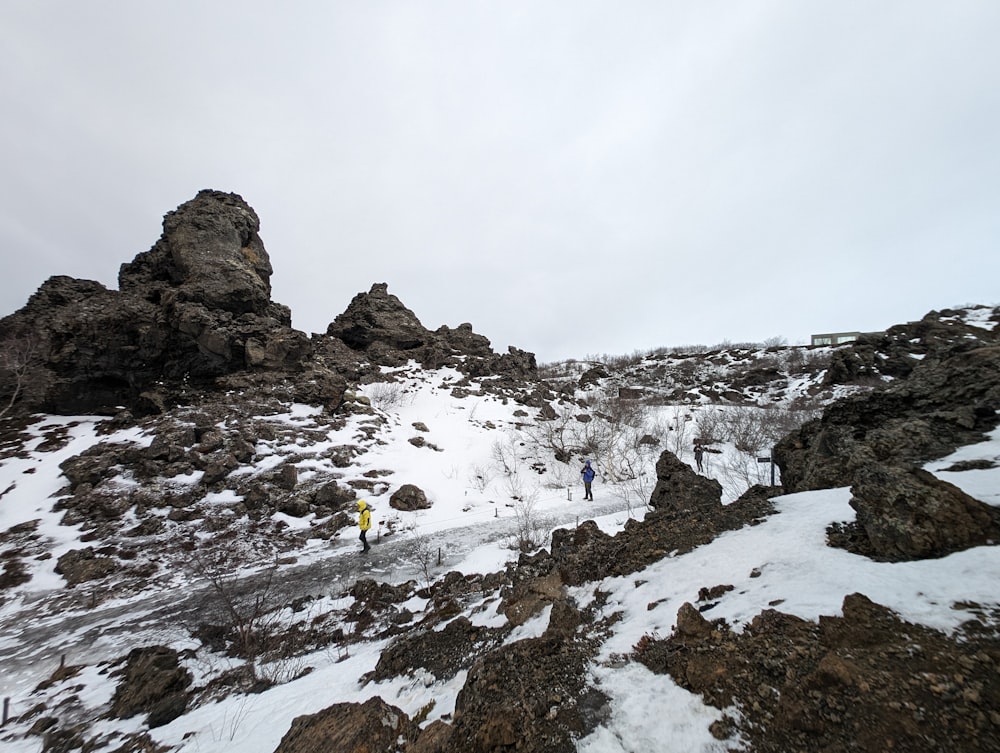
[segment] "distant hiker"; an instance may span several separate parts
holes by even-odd
[[[370,511],[365,501],[360,499],[357,504],[359,515],[359,519],[358,523],[360,530],[360,534],[359,538],[363,546],[362,553],[368,553],[370,546],[366,539],[366,534],[371,526],[371,518]]]
[[[698,473],[703,471],[703,460],[704,448],[700,443],[696,443],[694,449],[694,456],[697,466]]]
[[[592,483],[595,476],[595,472],[591,465],[591,460],[586,460],[581,472],[585,489],[585,495],[584,500],[588,500],[593,501],[592,490]]]

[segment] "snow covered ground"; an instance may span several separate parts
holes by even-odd
[[[824,545],[827,525],[854,519],[847,488],[778,497],[778,512],[760,524],[727,533],[690,553],[662,560],[637,573],[571,589],[578,603],[590,603],[597,589],[611,594],[602,610],[623,613],[592,668],[592,678],[611,699],[612,715],[608,723],[580,742],[579,749],[591,753],[645,753],[649,751],[722,751],[726,746],[709,735],[708,726],[722,713],[638,663],[613,668],[612,656],[627,653],[644,634],[669,635],[681,604],[696,601],[699,589],[725,583],[735,586],[705,615],[741,626],[770,605],[807,619],[839,614],[844,596],[858,591],[898,612],[902,618],[949,632],[973,615],[953,606],[958,602],[998,603],[1000,547],[980,547],[937,560],[882,564]],[[634,489],[598,479],[594,503],[583,503],[577,467],[547,462],[543,471],[518,466],[513,480],[496,466],[526,420],[513,412],[520,407],[485,394],[454,398],[451,385],[461,376],[444,370],[429,381],[403,377],[404,391],[385,410],[390,422],[352,472],[391,470],[384,485],[368,498],[376,507],[375,524],[392,525],[399,533],[375,550],[388,557],[396,543],[444,533],[446,541],[462,541],[444,552],[444,563],[434,571],[491,572],[517,556],[507,544],[518,523],[512,490],[531,500],[537,520],[557,516],[569,525],[615,504],[617,512],[596,516],[601,528],[614,534],[630,516],[642,516],[644,507],[634,504]],[[0,694],[11,700],[11,715],[21,714],[35,702],[34,687],[54,670],[58,655],[70,650],[69,663],[86,665],[81,673],[48,691],[50,697],[75,693],[81,714],[91,710],[93,731],[113,737],[142,729],[142,717],[125,720],[98,719],[115,690],[105,661],[125,655],[138,637],[117,635],[110,644],[85,631],[66,635],[64,644],[32,646],[32,623],[22,620],[29,608],[63,585],[51,567],[60,554],[81,545],[77,530],[60,526],[51,505],[66,481],[59,476],[58,462],[99,440],[95,418],[46,418],[40,423],[63,422],[71,427],[72,441],[54,453],[33,447],[23,456],[0,461],[0,531],[39,518],[53,557],[33,563],[31,586],[0,608],[0,657],[32,655],[34,660],[0,676]],[[352,646],[348,655],[328,650],[300,658],[295,668],[313,671],[255,695],[237,695],[192,710],[150,733],[154,740],[186,753],[272,753],[295,716],[312,713],[338,702],[361,701],[377,695],[413,716],[433,702],[427,722],[451,714],[465,674],[441,684],[428,675],[364,683],[386,643],[374,641]],[[989,504],[1000,505],[1000,469],[944,472],[956,460],[989,459],[1000,463],[1000,429],[985,442],[965,447],[926,468]],[[334,545],[315,539],[299,554],[298,566],[360,558],[352,533]],[[402,514],[388,507],[388,493],[404,482],[419,485],[434,504],[429,510]],[[323,467],[314,445],[258,447],[261,465],[298,451],[303,475]],[[11,753],[37,753],[41,738],[13,735],[10,728],[0,733],[0,747]],[[285,421],[305,427],[322,427],[323,416],[303,406],[290,406]],[[510,641],[541,634],[546,627],[547,610],[511,635]],[[331,592],[310,607],[313,612],[343,608],[350,597]],[[374,576],[396,581],[419,575],[410,564]],[[181,631],[159,628],[176,649],[195,646]],[[326,438],[330,445],[340,444],[360,427],[354,422]],[[112,439],[146,444],[152,438],[130,429]],[[283,516],[289,524],[307,528],[318,521]],[[488,608],[476,620],[504,620]],[[197,678],[206,671],[194,659],[188,665]],[[408,604],[418,617],[424,603]],[[493,534],[462,535],[473,529]],[[128,603],[104,606],[128,610]],[[422,436],[424,447],[408,441]]]

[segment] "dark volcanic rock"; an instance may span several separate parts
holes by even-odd
[[[654,672],[667,673],[680,685],[719,709],[739,709],[739,714],[713,724],[712,731],[723,740],[738,732],[751,750],[766,753],[806,750],[878,752],[896,750],[930,753],[947,750],[996,751],[1000,745],[995,705],[1000,699],[1000,675],[994,670],[1000,657],[1000,643],[991,630],[979,635],[973,629],[952,637],[902,620],[888,609],[857,593],[845,597],[841,616],[820,616],[819,624],[773,610],[765,610],[740,632],[730,629],[723,620],[707,621],[687,604],[678,615],[678,631],[666,640],[646,635],[636,644],[634,657]]]
[[[266,315],[270,306],[270,277],[273,271],[268,255],[258,234],[260,223],[256,213],[238,195],[203,189],[197,196],[166,215],[163,222],[163,235],[150,251],[138,255],[131,263],[123,264],[119,274],[119,289],[158,304],[187,302],[199,304],[210,310]]]
[[[132,650],[129,654],[123,676],[116,689],[110,712],[113,717],[127,718],[140,713],[149,713],[147,722],[150,727],[160,726],[173,720],[185,711],[189,698],[187,689],[192,681],[190,673],[179,665],[178,652],[163,646],[151,646]]]
[[[382,652],[373,674],[374,681],[380,681],[421,668],[425,669],[439,680],[446,680],[453,677],[461,670],[469,668],[477,657],[496,647],[510,631],[506,629],[474,626],[467,617],[461,616],[449,622],[444,628],[410,632],[395,641]]]
[[[328,325],[326,335],[338,338],[354,349],[363,350],[377,343],[399,350],[412,350],[427,344],[431,338],[431,333],[425,329],[413,312],[404,306],[396,296],[389,293],[387,283],[378,283],[373,285],[368,293],[360,293],[354,297],[344,312]]]
[[[571,586],[635,572],[671,554],[682,554],[711,541],[722,532],[757,523],[775,510],[769,498],[780,494],[781,488],[754,486],[734,502],[724,506],[719,503],[720,496],[700,498],[701,505],[683,509],[663,505],[647,514],[643,521],[627,520],[624,530],[613,537],[601,532],[594,521],[586,521],[574,529],[558,529],[552,533],[552,554],[564,583]],[[665,464],[670,468],[675,467],[669,461]]]
[[[875,464],[857,472],[851,505],[857,512],[857,523],[865,532],[876,556],[894,561],[942,556],[971,547],[1000,541],[1000,511],[969,496],[953,485],[938,479],[928,472]]]
[[[326,335],[342,342],[354,350],[363,352],[373,363],[389,366],[401,366],[412,358],[428,369],[452,366],[471,377],[504,376],[524,379],[538,374],[534,354],[511,347],[502,356],[492,352],[488,338],[474,332],[470,323],[464,323],[454,329],[444,326],[433,332],[425,328],[413,312],[394,295],[390,294],[386,283],[377,283],[366,293],[360,293],[353,298],[346,310],[328,325]]]
[[[476,662],[456,700],[454,723],[447,750],[471,753],[516,750],[526,753],[554,753],[576,751],[575,741],[592,730],[607,717],[606,697],[587,682],[587,667],[598,643],[584,640],[574,631],[550,630],[540,637],[518,641],[495,650]],[[564,603],[561,608],[573,610],[570,605]]]
[[[981,440],[984,434],[997,425],[1000,402],[1000,344],[958,344],[930,354],[914,368],[907,378],[866,394],[852,396],[831,405],[821,418],[807,423],[777,443],[774,453],[786,492],[793,492],[853,485],[855,471],[875,463],[906,466],[919,464],[944,455],[961,445]]]
[[[650,499],[650,505],[655,508],[679,511],[708,509],[721,507],[722,486],[718,481],[698,474],[671,452],[665,451],[661,455],[656,465],[657,481]]]
[[[0,336],[15,335],[33,342],[36,368],[19,408],[60,413],[115,413],[124,405],[139,413],[160,412],[171,402],[170,393],[225,374],[246,370],[299,372],[312,347],[306,335],[291,328],[288,308],[270,302],[270,262],[257,231],[260,224],[255,213],[239,196],[216,191],[204,191],[165,216],[162,236],[152,248],[120,268],[118,293],[95,282],[62,277],[49,278],[19,311],[0,321]]]
[[[362,703],[338,703],[315,714],[296,717],[274,753],[391,753],[396,753],[417,739],[420,730],[402,710],[387,703],[377,696]]]
[[[55,570],[56,573],[62,575],[71,587],[83,582],[100,579],[113,572],[119,568],[118,562],[113,558],[98,555],[91,546],[84,549],[72,550],[59,557]]]

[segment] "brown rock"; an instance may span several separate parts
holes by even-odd
[[[362,703],[338,703],[314,714],[296,717],[276,749],[275,753],[371,753],[396,753],[410,742],[417,739],[419,730],[402,710],[387,703],[377,696]]]
[[[425,493],[418,487],[412,484],[404,484],[390,496],[389,505],[395,509],[405,511],[412,511],[431,508],[431,504],[428,500]]]

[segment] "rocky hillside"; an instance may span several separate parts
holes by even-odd
[[[1000,532],[1000,498],[965,482],[1000,466],[989,451],[935,470],[927,464],[994,435],[1000,408],[1000,311],[986,306],[941,311],[840,348],[734,345],[537,366],[533,355],[512,347],[500,355],[468,324],[429,330],[381,282],[355,297],[321,334],[296,331],[288,307],[270,301],[271,264],[254,211],[237,195],[205,190],[164,217],[163,234],[150,250],[122,265],[117,292],[87,280],[53,277],[0,325],[0,620],[11,715],[0,736],[10,750],[520,751],[601,750],[999,750],[997,603],[970,595],[949,607],[963,618],[950,628],[911,621],[870,594],[845,591],[834,612],[807,617],[777,609],[793,595],[764,597],[755,613],[719,617],[762,583],[781,591],[767,567],[723,569],[689,593],[648,598],[641,619],[624,605],[648,583],[667,590],[670,567],[794,516],[799,495],[837,489],[850,506],[831,504],[819,549],[857,568],[977,557],[987,573]],[[702,743],[602,739],[625,723],[613,687],[640,670],[699,703]],[[347,677],[309,690],[307,708],[268,720],[268,731],[244,737],[246,705],[284,697],[320,677]],[[355,552],[356,500],[363,497],[377,508],[376,547],[364,563]],[[572,499],[585,456],[600,470],[595,504]],[[464,566],[492,548],[502,550],[489,567]],[[206,731],[204,719],[220,707],[229,718]],[[630,630],[641,630],[624,651],[612,649]]]

